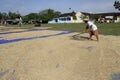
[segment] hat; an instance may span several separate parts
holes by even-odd
[[[86,18],[82,20],[86,21],[90,21],[89,20],[88,18]]]

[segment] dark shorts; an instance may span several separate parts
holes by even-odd
[[[90,31],[90,34],[93,35],[98,35],[98,30],[94,30],[96,31]]]
[[[94,31],[90,31],[90,34],[93,35],[94,35]]]

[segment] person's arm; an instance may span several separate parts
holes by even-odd
[[[89,31],[89,25],[86,25],[85,31],[84,29],[81,33],[85,33]]]

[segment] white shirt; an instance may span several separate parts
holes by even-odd
[[[94,30],[92,31],[97,30],[97,27],[93,22],[89,21],[88,20],[87,24],[90,28],[91,25],[91,30]]]

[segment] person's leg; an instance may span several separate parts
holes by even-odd
[[[93,32],[91,30],[89,33],[89,40],[91,40]]]
[[[97,40],[98,41],[99,41],[98,30],[94,30],[96,31],[93,31],[95,36]]]

